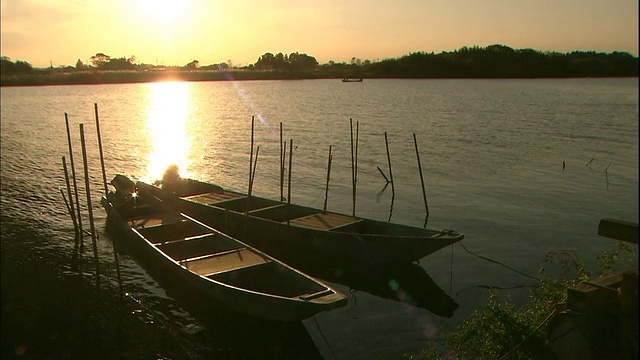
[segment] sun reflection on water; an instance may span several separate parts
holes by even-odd
[[[190,91],[189,83],[183,82],[160,82],[150,84],[150,101],[147,111],[147,121],[146,125],[151,147],[149,154],[146,175],[142,178],[145,182],[161,179],[164,171],[171,163],[179,166],[181,176],[190,176],[189,169],[190,162],[189,155],[192,140],[188,130],[191,122]]]

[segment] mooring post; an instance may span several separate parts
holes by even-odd
[[[327,172],[326,182],[325,193],[325,198],[323,210],[326,211],[327,209],[328,195],[328,191],[330,178],[330,174],[332,159],[332,147],[330,144],[329,151],[328,161]]]
[[[288,182],[288,191],[287,196],[288,210],[287,223],[288,229],[290,226],[290,221],[292,213],[291,204],[291,191],[292,173],[292,169],[293,139],[290,139],[289,156],[289,161]]]
[[[94,103],[94,108],[96,124],[96,128],[98,141],[101,164],[102,174],[104,187],[104,191],[105,197],[108,192],[108,188],[106,176],[106,172],[104,160],[103,149],[101,137],[101,132],[100,128],[98,111],[98,107],[97,103]]]
[[[392,187],[392,193],[395,194],[395,191],[393,177],[391,163],[389,148],[388,141],[387,132],[385,131],[384,135],[385,139],[386,149],[388,161],[389,170],[390,176],[390,180]]]
[[[355,147],[354,149],[353,127],[352,120],[350,117],[351,148],[352,172],[352,200],[353,206],[352,211],[352,215],[355,216],[356,202],[356,197],[357,189],[356,191],[357,183],[357,152],[358,130],[359,124],[357,121],[356,138]],[[355,155],[353,154],[355,149]]]
[[[74,160],[72,146],[68,116],[68,115],[65,111],[65,120],[68,140],[68,144],[72,174],[76,206],[78,226],[79,230],[80,252],[84,251],[83,238],[83,233],[82,218],[80,209],[77,182],[77,178],[75,170]]]
[[[254,182],[257,164],[259,153],[260,146],[258,145],[256,148],[256,154],[255,158],[253,162],[253,168],[251,178],[251,183],[250,183],[248,195],[251,196]]]
[[[284,151],[286,151],[286,143],[283,143],[283,125],[281,121],[280,123],[280,201],[284,201],[284,194],[283,190],[284,184],[284,158],[285,154]]]
[[[421,165],[420,157],[415,133],[414,132],[413,136],[416,153],[421,183],[423,196],[425,207],[426,213],[426,217],[424,227],[426,228],[427,221],[429,216],[429,210],[428,206],[426,193],[423,176]]]
[[[251,127],[250,151],[249,177],[248,190],[246,204],[246,214],[245,218],[244,235],[246,239],[248,231],[248,223],[250,207],[251,189],[252,185],[253,159],[254,134],[254,128],[255,118],[256,117],[252,116]]]
[[[74,237],[74,251],[77,253],[79,245],[79,230],[77,222],[71,190],[68,171],[65,156],[62,156],[62,160],[65,177],[66,186],[69,199],[70,215],[72,219],[74,227],[75,236]]]
[[[84,127],[82,123],[80,123],[80,129],[82,152],[83,156],[84,172],[86,193],[90,227],[93,247],[93,251],[95,260],[96,272],[96,287],[99,294],[100,288],[99,261],[95,228],[94,223],[93,213],[90,189],[90,185],[88,167],[87,155],[85,142]]]

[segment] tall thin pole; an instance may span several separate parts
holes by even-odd
[[[394,185],[392,170],[390,156],[388,141],[387,133],[386,130],[384,134],[385,138],[386,150],[387,154],[390,177],[390,181],[392,186],[392,193],[395,194],[395,190]]]
[[[351,148],[351,154],[352,176],[352,215],[355,216],[356,198],[356,182],[355,165],[354,150],[354,146],[353,127],[352,120],[350,117],[350,126]]]
[[[248,226],[249,218],[250,204],[253,176],[252,171],[253,173],[253,157],[254,135],[254,116],[252,116],[251,130],[250,153],[249,176],[249,180],[247,196],[246,203],[245,224],[244,229],[244,238],[246,238],[248,233]]]
[[[96,272],[96,286],[98,293],[100,289],[100,277],[99,262],[97,246],[96,234],[95,230],[92,206],[90,189],[90,185],[88,167],[87,155],[85,141],[84,131],[84,127],[82,123],[78,126],[80,126],[81,143],[82,149],[84,168],[85,186],[86,191],[88,212],[92,240],[93,250],[95,260]]]
[[[293,139],[290,139],[289,156],[289,161],[288,182],[288,192],[287,197],[288,209],[287,224],[289,227],[290,223],[292,210],[291,207],[291,193],[292,171],[292,159]]]
[[[282,144],[282,148],[281,169],[281,199],[279,200],[283,201],[285,200],[284,193],[283,195],[284,182],[285,166],[286,162],[287,144],[288,143],[284,142]]]
[[[248,191],[250,192],[252,183],[253,159],[254,137],[254,116],[252,116],[251,131],[250,152],[249,176],[249,187]],[[247,212],[248,214],[250,204],[249,202],[250,198],[250,194],[249,192],[247,199]]]
[[[102,172],[104,188],[104,192],[105,196],[107,195],[108,191],[108,189],[106,177],[106,173],[104,159],[102,143],[100,126],[99,122],[98,107],[97,103],[94,103],[94,107],[96,124],[97,135],[99,147],[99,151],[101,163]]]
[[[330,174],[332,159],[332,147],[330,144],[329,151],[328,161],[327,172],[326,183],[325,194],[325,198],[323,210],[326,211],[327,209],[328,195],[328,191],[330,178]]]
[[[75,170],[74,160],[72,146],[68,116],[68,115],[65,111],[65,120],[68,140],[68,144],[72,174],[76,205],[77,216],[79,231],[80,249],[81,253],[84,249],[83,242],[83,234],[82,219],[80,210],[78,190],[77,183],[77,178]]]
[[[77,254],[79,246],[79,230],[76,217],[74,206],[73,199],[71,191],[68,171],[66,162],[66,158],[62,155],[62,160],[65,177],[67,192],[69,199],[70,214],[74,225],[75,236],[74,239],[74,255]]]
[[[421,165],[420,157],[415,133],[414,132],[413,136],[416,153],[421,183],[424,202],[425,206],[426,214],[426,219],[428,219],[429,215],[429,210],[428,206],[426,193],[423,176]],[[425,220],[424,228],[425,227],[426,227],[427,220]]]
[[[250,183],[248,195],[251,196],[254,182],[257,164],[259,153],[260,146],[258,145],[256,148],[256,154],[255,159],[253,162],[253,167],[251,179],[251,183]]]
[[[283,125],[281,121],[280,124],[280,200],[281,202],[284,198],[283,188],[284,184],[284,155],[283,148],[286,148],[286,143],[283,143]]]

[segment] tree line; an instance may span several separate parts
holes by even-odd
[[[6,56],[1,57],[2,75],[39,73],[55,71],[69,72],[80,71],[146,71],[170,69],[176,71],[194,70],[207,71],[253,71],[261,73],[254,76],[269,78],[337,78],[348,77],[371,78],[524,78],[547,77],[575,77],[638,76],[638,58],[624,52],[601,53],[593,51],[576,51],[567,53],[543,52],[532,49],[514,49],[504,45],[496,44],[485,47],[463,47],[455,51],[438,53],[416,52],[398,58],[386,59],[380,61],[360,60],[354,56],[349,63],[338,63],[331,61],[325,64],[319,64],[315,57],[302,53],[295,52],[287,55],[282,53],[273,54],[268,52],[260,56],[255,63],[242,67],[234,67],[231,60],[217,64],[201,66],[197,60],[193,60],[183,66],[169,67],[136,63],[136,56],[113,58],[103,53],[98,53],[91,57],[91,64],[84,64],[79,58],[74,67],[70,66],[54,69],[34,69],[28,62],[21,60],[13,62]]]

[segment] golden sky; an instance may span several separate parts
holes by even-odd
[[[87,63],[92,55],[101,52],[115,58],[135,56],[138,63],[181,66],[197,59],[202,66],[231,60],[234,65],[254,64],[263,53],[305,53],[316,58],[320,63],[349,61],[353,57],[372,61],[398,57],[417,51],[434,52],[451,51],[464,47],[504,44],[515,49],[530,48],[541,51],[569,52],[576,50],[593,50],[599,52],[626,51],[638,57],[638,0],[455,0],[155,0],[1,0],[1,53],[13,60],[24,60],[36,67],[75,65],[78,59]]]

